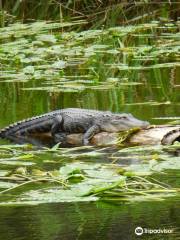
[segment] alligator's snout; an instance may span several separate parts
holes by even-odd
[[[142,128],[147,128],[150,124],[148,121],[143,121]]]
[[[143,121],[136,119],[133,120],[135,121],[129,122],[129,126],[134,127],[139,127],[143,129],[147,128],[150,124],[148,121]]]
[[[115,114],[111,116],[111,119],[107,118],[109,119],[104,120],[102,126],[101,124],[101,129],[108,132],[115,132],[128,130],[132,128],[136,128],[136,127],[144,129],[150,125],[148,121],[143,121],[136,118],[131,114]]]
[[[129,127],[133,127],[131,128],[135,127],[139,127],[144,129],[145,128],[149,126],[151,124],[147,121],[143,121],[136,118],[131,114],[127,114],[126,117],[126,119],[124,119],[124,125],[127,125]]]

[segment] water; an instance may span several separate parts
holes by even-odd
[[[70,239],[85,239],[105,239],[109,240],[122,239],[138,239],[134,232],[136,227],[141,226],[142,228],[153,229],[161,229],[172,230],[172,233],[164,234],[144,234],[140,237],[143,239],[166,239],[171,240],[178,239],[178,229],[180,221],[179,212],[180,208],[176,199],[170,199],[162,202],[150,202],[126,204],[116,203],[118,204],[111,204],[103,202],[93,203],[95,202],[85,203],[70,203],[48,204],[32,206],[0,207],[1,213],[0,219],[1,239],[7,240],[12,239],[28,240],[31,239],[35,240],[42,239],[46,240],[51,239]]]
[[[29,30],[24,38],[23,32],[17,30],[17,39],[21,43],[13,42],[11,38],[3,39],[3,34],[0,39],[2,44],[11,43],[12,45],[2,45],[0,55],[2,61],[0,76],[0,128],[13,122],[56,109],[71,107],[105,110],[110,110],[114,112],[130,112],[140,119],[147,120],[153,124],[161,124],[171,121],[163,118],[175,119],[179,117],[179,108],[180,98],[179,91],[180,67],[178,62],[177,39],[177,26],[169,30],[170,34],[164,35],[165,30],[156,27],[149,37],[142,37],[146,32],[129,33],[121,38],[120,31],[111,29],[108,33],[95,33],[96,38],[92,38],[93,33],[85,34],[84,40],[80,34],[69,33],[62,35],[60,41],[58,33],[53,32],[57,42],[52,44],[54,38],[49,40],[49,42],[37,40],[45,30],[41,31],[33,28]],[[20,201],[8,203],[8,200],[12,200],[16,197],[33,189],[39,188],[39,184],[4,194],[0,196],[0,239],[9,240],[68,239],[138,239],[133,230],[137,227],[152,229],[169,229],[173,232],[169,234],[142,234],[141,239],[178,239],[179,235],[178,229],[180,221],[179,214],[180,207],[178,196],[167,197],[162,200],[134,201],[128,202],[120,201],[100,202],[58,202],[54,203],[50,198],[46,203],[40,204],[29,203],[27,205]],[[4,157],[5,152],[1,152],[0,172],[7,171],[8,174],[20,167],[26,167],[29,174],[34,170],[47,171],[59,171],[59,168],[67,163],[80,160],[84,162],[111,164],[112,160],[109,156],[118,150],[112,149],[103,156],[96,157],[65,156],[60,153],[49,153],[45,155],[34,153],[33,157],[25,160],[23,158],[16,164],[17,156],[29,154],[29,150],[25,150],[19,153],[15,151],[10,154],[11,158],[15,154],[15,159],[8,164]],[[125,158],[120,152],[117,163],[123,168],[135,164],[141,164],[165,155],[170,159],[178,161],[178,153],[168,155],[166,151],[153,149],[152,154],[145,152],[140,153],[140,157],[132,154],[130,159]],[[179,173],[176,169],[166,170],[171,167],[169,165],[155,177],[173,187],[179,187]],[[59,58],[68,64],[67,68],[56,68],[52,70],[52,66]],[[117,37],[126,45],[124,49],[118,45]],[[142,50],[147,46],[154,47],[156,51]],[[161,41],[162,46],[156,48],[157,40]],[[163,47],[164,41],[167,41],[169,48]],[[34,163],[35,165],[26,166],[25,163]],[[122,64],[129,66],[125,71]],[[34,61],[34,57],[38,57],[42,59]],[[10,142],[0,140],[2,144]],[[81,45],[81,49],[77,48],[77,44]],[[70,41],[73,35],[74,42]],[[150,31],[152,26],[146,30]],[[174,44],[170,44],[172,39]],[[45,183],[42,187],[47,187]]]

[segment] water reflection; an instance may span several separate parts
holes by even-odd
[[[178,235],[179,210],[178,199],[171,199],[171,201],[161,202],[152,202],[128,204],[122,204],[114,205],[102,202],[96,203],[75,203],[48,204],[33,206],[1,207],[0,225],[1,233],[1,238],[5,240],[16,239],[30,239],[34,240],[39,239],[47,240],[52,239],[60,239],[64,240],[79,239],[107,239],[111,240],[124,239],[137,239],[134,231],[137,226],[145,228],[155,229],[159,228],[164,229],[172,229],[173,233],[164,235],[162,234],[157,234],[153,236],[153,239],[165,239],[174,240]],[[149,236],[144,234],[143,239],[147,239]]]

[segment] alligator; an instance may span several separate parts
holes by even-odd
[[[97,133],[102,131],[109,132],[115,132],[124,131],[133,128],[137,127],[142,128],[146,128],[149,124],[148,122],[139,120],[135,118],[132,114],[122,113],[113,113],[109,111],[102,111],[86,109],[72,108],[67,108],[53,111],[42,115],[19,121],[4,128],[0,130],[0,138],[12,139],[14,137],[16,138],[33,134],[51,132],[51,134],[55,143],[61,142],[66,142],[66,135],[73,133],[84,133],[83,138],[83,145],[88,145],[91,138]]]

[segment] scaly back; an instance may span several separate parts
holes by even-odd
[[[50,131],[54,118],[58,115],[62,115],[63,117],[63,114],[72,118],[76,118],[77,115],[80,118],[84,116],[85,117],[97,117],[101,115],[111,115],[112,113],[108,111],[106,112],[95,110],[86,109],[72,108],[69,108],[65,109],[57,110],[47,113],[37,116],[20,121],[19,121],[8,126],[0,130],[0,137],[4,138],[9,136],[12,135],[22,135],[26,133],[37,133]]]

